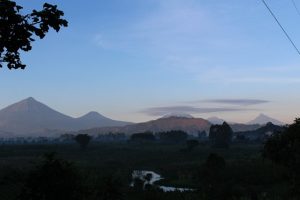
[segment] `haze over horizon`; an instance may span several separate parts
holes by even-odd
[[[126,121],[139,122],[155,119],[166,114],[180,112],[203,118],[217,116],[228,121],[246,122],[254,118],[261,112],[287,123],[292,122],[299,114],[300,89],[299,62],[300,58],[285,37],[264,6],[261,1],[245,1],[231,0],[227,1],[165,0],[152,0],[106,1],[102,0],[83,4],[80,0],[68,1],[50,0],[46,2],[58,5],[65,13],[70,26],[57,34],[52,32],[43,39],[34,42],[32,51],[21,56],[27,66],[25,70],[9,70],[5,68],[0,69],[0,82],[2,86],[0,109],[31,96],[57,110],[74,117],[79,117],[90,111],[96,111],[110,118]],[[300,46],[300,17],[291,2],[283,2],[267,1],[296,44]],[[31,1],[19,0],[15,1],[24,7],[24,11],[42,8],[43,1]]]

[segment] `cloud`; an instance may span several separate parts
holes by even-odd
[[[166,115],[172,113],[179,113],[198,114],[205,113],[224,112],[232,112],[250,110],[248,109],[235,108],[217,107],[210,107],[204,108],[189,106],[167,106],[165,107],[152,107],[141,111],[141,113],[143,113],[152,116],[161,116]]]
[[[216,103],[221,104],[226,104],[242,106],[256,105],[259,104],[268,103],[271,101],[256,99],[212,99],[208,100],[203,100],[198,102]]]

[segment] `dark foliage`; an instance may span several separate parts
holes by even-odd
[[[230,126],[225,122],[221,125],[213,125],[210,127],[209,138],[211,142],[213,147],[222,148],[228,148],[230,144],[232,138],[233,132]]]
[[[187,149],[191,151],[196,147],[199,145],[199,141],[194,139],[191,139],[186,141],[187,147]]]
[[[76,167],[80,173],[80,183],[78,191],[83,200],[100,200],[104,198],[131,200],[147,199],[151,200],[204,199],[228,199],[232,200],[253,199],[292,199],[288,184],[291,179],[287,168],[262,159],[260,155],[261,145],[253,144],[232,144],[230,149],[211,149],[208,144],[199,146],[189,153],[183,154],[178,151],[185,144],[164,144],[157,142],[143,143],[143,146],[129,143],[94,143],[83,153],[78,152],[78,148],[75,143],[53,144],[44,144],[0,145],[0,199],[10,200],[21,199],[16,197],[20,192],[32,173],[36,168],[31,165],[36,162],[36,155],[51,151],[57,151],[61,158],[71,160],[76,163]],[[144,181],[135,181],[135,187],[128,186],[132,181],[132,172],[136,169],[154,170],[165,178],[155,184],[160,185],[197,189],[197,191],[185,192],[162,192],[157,187],[146,184],[143,188]],[[145,179],[151,178],[146,174]]]
[[[177,130],[172,131],[162,132],[158,133],[159,139],[162,141],[160,142],[169,143],[182,143],[186,142],[188,135],[186,132],[179,130]]]
[[[76,135],[74,139],[75,139],[76,142],[80,145],[82,149],[86,149],[86,148],[89,143],[91,139],[91,138],[92,137],[87,134],[80,134]]]
[[[207,158],[205,163],[202,166],[200,170],[200,176],[199,178],[201,181],[200,189],[207,198],[208,199],[220,199],[218,198],[227,199],[225,196],[228,189],[228,188],[224,187],[224,175],[226,163],[223,157],[213,153],[211,153]]]
[[[78,174],[72,163],[56,158],[55,154],[51,153],[45,155],[43,161],[37,165],[33,171],[29,175],[25,183],[21,193],[18,199],[23,200],[51,200],[58,199],[71,200],[82,199],[82,189],[80,176]]]
[[[123,189],[124,186],[123,185],[120,179],[114,175],[108,175],[106,176],[100,180],[99,187],[95,189],[96,193],[96,195],[94,199],[107,200],[123,200],[125,195]]]
[[[298,117],[294,122],[294,123],[288,126],[284,131],[273,134],[266,142],[264,146],[263,153],[263,157],[267,158],[280,165],[285,166],[290,173],[291,184],[293,192],[296,196],[300,197],[300,120]]]
[[[140,142],[151,142],[155,141],[155,135],[154,137],[153,133],[149,132],[143,132],[145,133],[140,133],[132,134],[130,138],[131,141]]]
[[[0,3],[0,67],[2,67],[3,63],[7,63],[7,67],[10,69],[16,69],[20,68],[23,69],[27,66],[22,63],[20,57],[20,51],[30,51],[32,48],[31,43],[35,41],[34,36],[40,37],[40,39],[44,38],[46,34],[49,30],[51,28],[58,32],[62,26],[67,27],[68,23],[66,20],[61,18],[64,14],[61,10],[57,9],[57,6],[46,3],[43,5],[43,9],[41,11],[33,10],[32,13],[25,15],[21,14],[22,7],[18,5],[13,1],[9,0],[1,0]]]

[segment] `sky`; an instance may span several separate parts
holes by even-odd
[[[154,119],[169,113],[185,113],[204,118],[215,116],[234,122],[246,122],[263,113],[289,124],[300,114],[300,57],[264,5],[261,0],[114,0],[92,0],[88,1],[76,0],[49,0],[46,2],[58,5],[59,9],[63,10],[70,26],[57,33],[51,30],[45,38],[34,42],[32,51],[22,54],[22,60],[27,66],[25,70],[9,70],[5,68],[0,69],[1,98],[0,109],[28,97],[32,97],[65,114],[75,117],[81,116],[90,111],[96,111],[110,118],[127,121],[138,122]],[[265,0],[295,43],[300,48],[300,16],[292,0],[277,1],[273,0]],[[17,0],[16,2],[24,7],[23,14],[33,9],[40,9],[45,1],[35,0]],[[300,9],[300,0],[294,0],[296,6]]]

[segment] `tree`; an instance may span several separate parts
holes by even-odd
[[[65,14],[60,10],[58,10],[56,5],[45,3],[41,11],[34,10],[30,13],[25,15],[21,14],[22,7],[18,5],[13,1],[9,0],[1,0],[0,3],[0,69],[3,65],[3,63],[7,63],[7,67],[10,69],[16,69],[20,68],[23,69],[27,66],[21,62],[20,53],[22,51],[30,51],[32,48],[31,43],[35,41],[34,36],[40,37],[40,39],[44,38],[46,34],[49,30],[51,28],[58,32],[62,26],[67,27],[68,23],[66,20],[61,18]]]
[[[213,147],[222,148],[228,148],[232,138],[233,132],[230,126],[225,122],[221,125],[213,125],[210,127],[209,138],[211,142]]]
[[[67,161],[57,158],[53,152],[49,154],[45,154],[43,159],[30,173],[25,183],[21,193],[18,199],[23,200],[52,200],[56,199],[73,200],[79,200],[83,199],[83,187],[81,183],[81,179],[76,169],[73,164]]]
[[[286,127],[284,131],[275,133],[267,140],[264,146],[263,153],[263,157],[267,158],[275,163],[283,166],[287,168],[290,173],[290,178],[292,189],[294,193],[297,197],[300,197],[300,118],[296,118],[294,123]]]
[[[86,149],[86,148],[89,143],[91,139],[91,138],[92,137],[87,134],[80,134],[76,135],[74,139],[75,139],[76,142],[80,145],[82,149]]]

